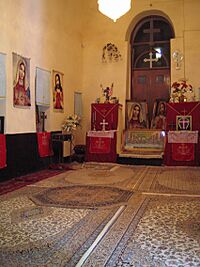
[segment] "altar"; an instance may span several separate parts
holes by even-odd
[[[170,166],[199,166],[200,162],[200,144],[199,140],[200,124],[200,102],[185,102],[181,103],[167,103],[167,113],[166,117],[167,127],[167,135],[165,148],[164,159],[164,164]]]
[[[113,104],[109,103],[103,104],[91,104],[91,130],[87,132],[86,137],[86,161],[105,162],[116,162],[118,152],[121,148],[121,140],[122,130],[121,123],[122,119],[121,118],[121,114],[122,106],[119,104]]]

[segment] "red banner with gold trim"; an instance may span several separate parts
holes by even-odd
[[[37,133],[38,147],[38,149],[40,157],[45,157],[54,155],[53,154],[53,152],[51,142],[51,134],[48,132],[39,132],[41,133]]]
[[[6,138],[4,134],[0,134],[0,169],[3,168],[5,168],[7,166],[6,163]]]

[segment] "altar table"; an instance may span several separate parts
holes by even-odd
[[[191,166],[198,165],[199,161],[197,143],[198,145],[198,131],[169,131],[168,134],[168,140],[165,151],[165,164],[168,165],[183,165],[183,166],[187,165]]]
[[[170,131],[176,132],[176,128],[177,116],[192,116],[192,121],[190,131],[196,131],[200,132],[200,102],[183,102],[179,103],[167,103],[166,108],[166,129],[169,134],[167,134],[167,139],[165,148],[164,161],[165,165],[173,165],[178,166],[176,165],[198,166],[200,163],[200,144],[198,135],[196,132],[197,143],[188,143],[185,139],[183,143],[183,137],[186,138],[186,137],[190,139],[194,133],[185,134],[189,131],[183,131],[186,133],[180,134],[176,133],[178,142],[176,143],[170,143],[169,140],[171,134]],[[177,150],[183,153],[188,151],[188,156],[190,153],[190,157],[185,155],[185,161],[182,157],[177,158],[177,154],[175,154]],[[182,142],[182,145],[179,144]],[[193,152],[194,149],[194,154]]]
[[[90,131],[87,133],[86,140],[86,161],[101,162],[116,162],[117,157],[116,148],[116,133],[115,129],[110,131]]]

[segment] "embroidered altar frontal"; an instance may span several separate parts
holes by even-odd
[[[153,152],[154,151],[163,151],[164,149],[164,136],[162,131],[154,130],[137,130],[135,129],[131,131],[125,131],[124,134],[124,143],[123,150],[126,151],[139,151],[137,150],[149,151]]]

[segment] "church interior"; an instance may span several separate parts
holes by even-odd
[[[200,85],[198,64],[200,60],[200,0],[75,0],[0,0],[1,19],[0,24],[0,204],[0,267],[20,267],[24,266],[43,267],[67,266],[102,267],[126,266],[139,267],[200,267],[200,118]]]

